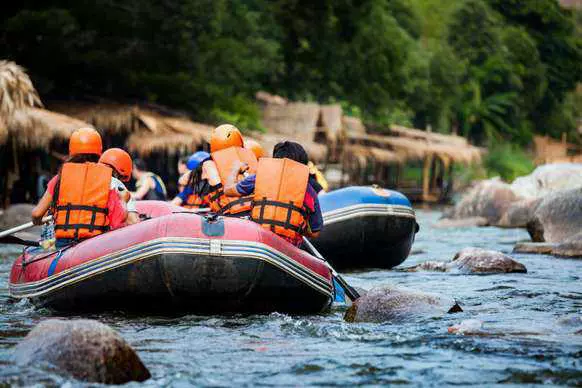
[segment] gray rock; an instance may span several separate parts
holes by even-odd
[[[502,216],[496,226],[511,228],[526,228],[536,209],[541,200],[539,199],[527,199],[514,202],[510,204],[506,212]]]
[[[514,247],[513,252],[520,253],[546,254],[551,254],[554,248],[559,245],[555,243],[531,242],[519,242]]]
[[[534,241],[540,241],[540,237],[543,237],[542,241],[553,243],[560,243],[577,234],[582,230],[582,188],[573,189],[557,192],[549,195],[543,198],[535,210],[533,217],[528,226],[528,230]]]
[[[461,201],[456,205],[452,214],[449,218],[460,219],[466,218],[481,217],[486,218],[489,224],[497,224],[512,203],[520,199],[511,189],[509,185],[503,182],[498,177],[480,182],[462,197]]]
[[[463,310],[460,307],[452,298],[448,298],[437,295],[420,292],[389,287],[383,287],[373,289],[355,301],[345,313],[344,319],[349,322],[368,322],[407,321],[415,317],[430,316],[438,316],[450,312],[459,312]]]
[[[3,211],[0,215],[0,229],[6,229],[26,223],[31,221],[31,213],[34,206],[30,204],[17,204],[9,207]]]
[[[582,164],[576,163],[556,163],[539,166],[530,174],[526,176],[517,178],[511,185],[511,189],[519,196],[525,198],[540,198],[555,192],[582,186]]]
[[[488,226],[489,222],[487,218],[481,217],[470,217],[466,218],[458,219],[453,219],[447,218],[439,220],[434,226],[436,228],[456,228],[473,227],[477,227]]]
[[[551,253],[556,256],[572,258],[582,258],[582,232],[568,238],[563,242],[559,244],[553,249]]]
[[[24,366],[48,364],[63,373],[70,375],[79,380],[109,384],[122,384],[132,381],[146,381],[150,376],[149,372],[133,349],[125,342],[123,338],[112,329],[105,325],[93,320],[68,320],[50,319],[37,324],[15,348],[14,355],[16,363]]]
[[[425,271],[452,272],[459,272],[469,274],[483,274],[506,273],[527,273],[526,267],[509,256],[497,251],[481,249],[482,248],[465,248],[456,254],[451,262],[430,261],[403,270],[410,272]]]

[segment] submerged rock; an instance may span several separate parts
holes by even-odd
[[[475,319],[470,319],[462,321],[461,323],[449,327],[448,332],[452,334],[459,334],[463,335],[468,334],[479,334],[483,333],[483,321]]]
[[[572,258],[582,258],[582,232],[568,238],[563,242],[559,244],[552,250],[552,254],[556,256]]]
[[[132,381],[146,381],[150,376],[149,372],[133,349],[126,343],[122,337],[109,327],[94,320],[68,320],[50,319],[37,324],[15,348],[15,361],[21,365],[38,365],[44,363],[51,365],[64,374],[68,374],[79,380],[109,384],[122,384]]]
[[[457,253],[451,262],[446,262],[430,261],[405,269],[405,271],[414,272],[418,271],[459,272],[471,274],[515,273],[526,273],[527,269],[524,265],[514,260],[513,258],[498,251],[488,250],[477,248],[465,248]]]
[[[520,242],[515,245],[513,251],[517,253],[524,253],[545,254],[551,254],[553,250],[558,244],[553,243],[533,242]]]
[[[416,316],[433,316],[462,311],[461,307],[451,298],[442,297],[438,295],[390,287],[384,287],[380,288],[374,288],[356,300],[345,313],[344,319],[349,322],[379,322],[407,320]]]
[[[468,192],[463,197],[459,203],[455,206],[453,211],[448,216],[448,218],[457,219],[462,219],[480,217],[487,219],[488,224],[494,225],[498,223],[509,207],[514,202],[520,199],[511,189],[509,185],[503,182],[498,178],[486,180],[480,182]]]
[[[573,189],[557,192],[544,197],[536,208],[531,221],[528,225],[528,231],[532,237],[532,241],[543,241],[553,243],[560,243],[577,234],[582,230],[582,188]]]

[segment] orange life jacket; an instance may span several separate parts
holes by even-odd
[[[53,211],[55,222],[55,238],[62,238],[79,240],[99,235],[109,230],[109,222],[107,205],[109,197],[112,173],[112,169],[106,165],[93,163],[64,163],[55,190],[53,202]]]
[[[222,184],[213,187],[207,198],[212,211],[218,213],[228,215],[233,215],[245,212],[250,211],[252,207],[252,196],[242,197],[228,197],[224,195],[223,186],[231,172],[235,162],[240,162],[245,163],[250,167],[245,175],[240,174],[236,182],[243,180],[246,174],[254,174],[257,170],[257,159],[252,151],[241,147],[229,147],[229,148],[218,151],[211,154],[213,160],[216,165]]]
[[[182,207],[190,209],[194,209],[203,208],[207,206],[207,203],[204,197],[202,197],[197,194],[190,194],[184,203],[182,203]]]
[[[258,163],[253,206],[251,215],[251,219],[265,228],[291,241],[296,241],[304,233],[307,226],[307,214],[303,204],[306,194],[309,176],[309,170],[307,166],[289,159],[261,158]]]

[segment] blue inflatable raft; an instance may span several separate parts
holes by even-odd
[[[324,220],[324,228],[319,238],[313,241],[317,248],[336,269],[391,268],[400,264],[408,257],[416,234],[419,228],[410,202],[405,196],[398,192],[376,187],[360,187],[356,186],[339,189],[319,196]]]

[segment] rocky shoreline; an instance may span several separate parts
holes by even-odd
[[[497,178],[490,179],[479,182],[463,196],[457,204],[446,212],[436,226],[442,227],[493,226],[507,228],[526,228],[533,242],[520,242],[514,247],[514,252],[549,254],[559,257],[582,258],[582,164],[565,163],[540,166],[530,175],[518,178],[511,184],[506,183]]]

